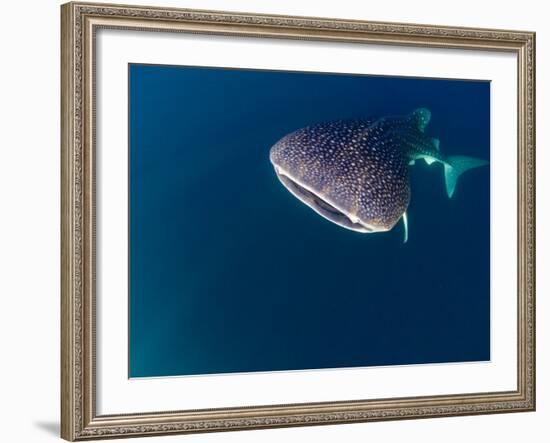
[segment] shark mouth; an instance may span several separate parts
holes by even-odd
[[[378,232],[384,230],[379,227],[372,226],[362,221],[355,216],[349,214],[324,198],[317,194],[316,191],[299,182],[276,165],[275,169],[278,177],[281,182],[292,194],[319,214],[330,221],[342,227],[361,233],[369,233]]]

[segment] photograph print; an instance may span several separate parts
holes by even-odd
[[[486,362],[491,360],[490,287],[490,81],[161,65],[129,64],[129,86],[129,378],[339,369],[386,366]]]

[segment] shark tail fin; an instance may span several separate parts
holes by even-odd
[[[485,160],[472,157],[462,156],[450,156],[445,159],[444,168],[445,179],[447,194],[450,199],[453,196],[458,179],[465,171],[475,168],[487,165],[489,162]]]

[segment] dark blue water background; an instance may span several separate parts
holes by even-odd
[[[404,244],[401,222],[391,232],[366,235],[346,230],[322,218],[290,194],[277,180],[268,157],[270,147],[287,133],[313,123],[337,119],[406,114],[421,106],[433,111],[426,133],[441,140],[441,152],[489,159],[490,89],[489,82],[138,65],[130,65],[130,279],[129,375],[135,377],[472,361],[490,360],[490,244],[489,167],[472,170],[461,176],[453,199],[446,198],[442,165],[420,162],[412,168],[412,197],[409,209],[409,242]]]

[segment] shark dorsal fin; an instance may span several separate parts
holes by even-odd
[[[420,132],[424,132],[426,127],[431,119],[431,112],[426,108],[418,108],[411,114],[411,118],[416,126]]]

